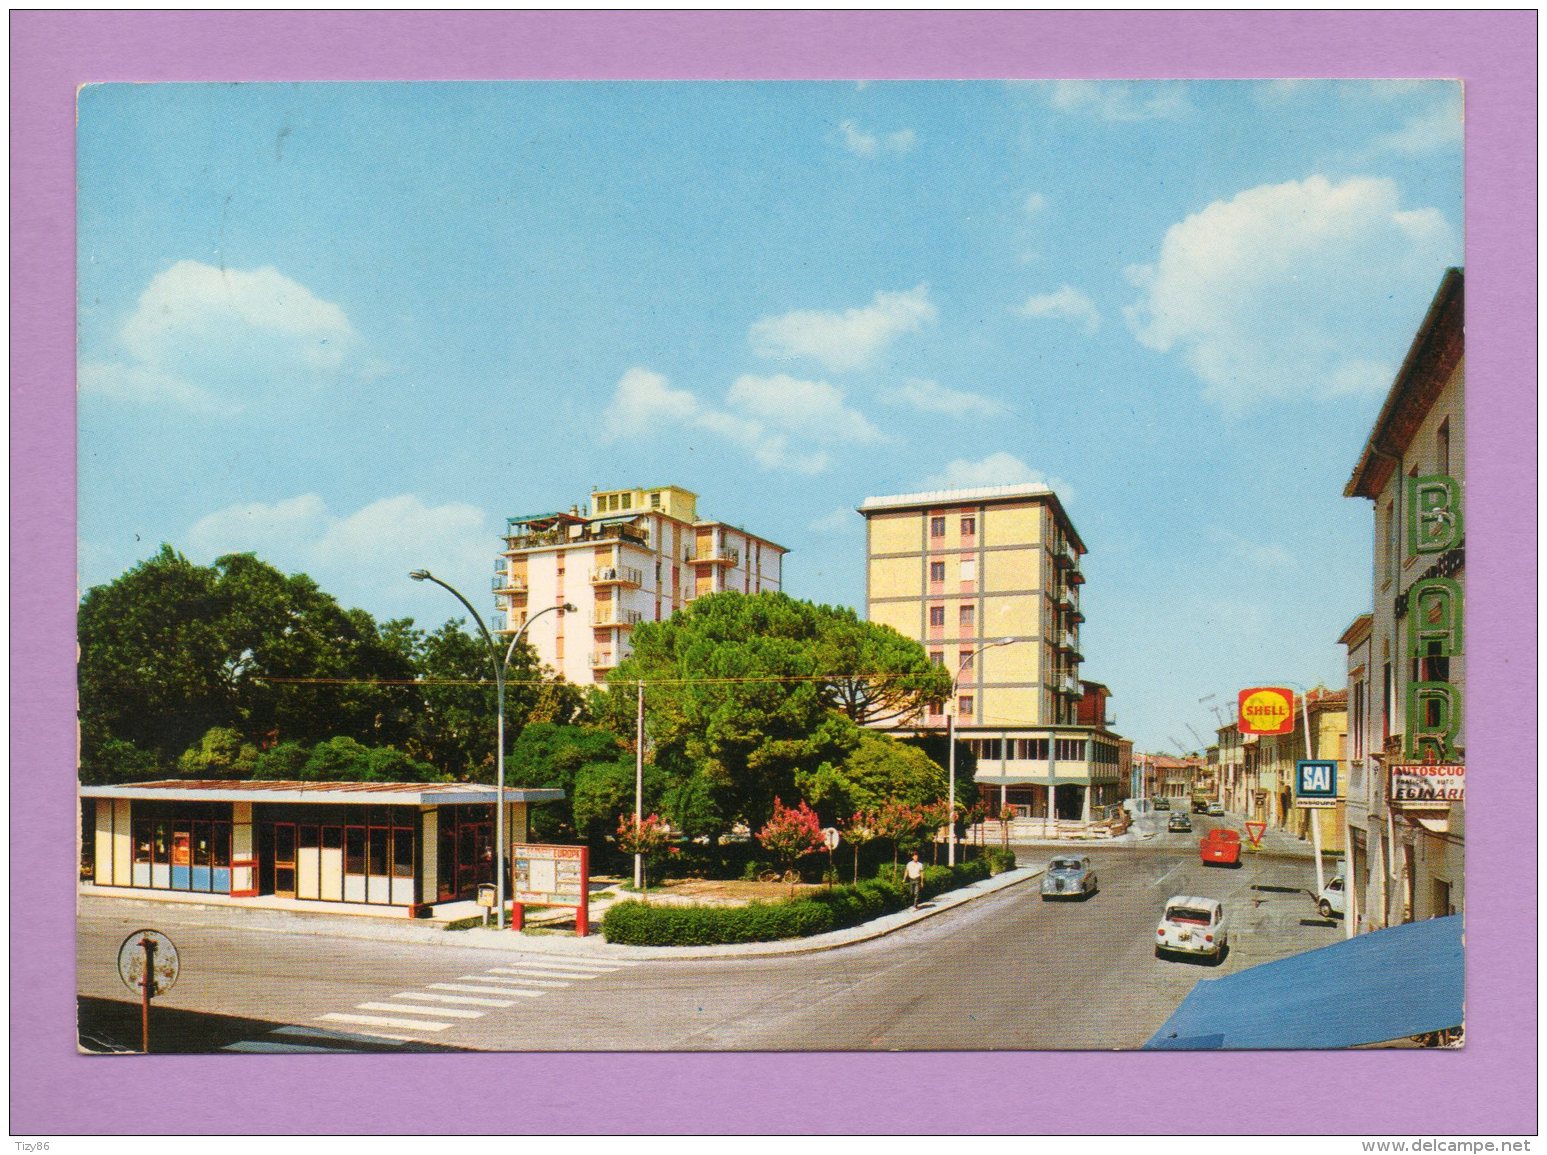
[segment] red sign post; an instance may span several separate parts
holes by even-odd
[[[588,847],[576,846],[516,843],[511,846],[511,858],[514,868],[511,929],[520,930],[524,925],[523,905],[573,907],[576,911],[576,933],[579,938],[588,934],[588,904],[589,874]]]

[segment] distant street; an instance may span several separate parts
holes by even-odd
[[[554,955],[241,929],[240,913],[165,906],[151,920],[178,943],[184,971],[175,989],[155,1004],[171,1035],[185,1035],[200,1049],[354,1048],[366,1036],[379,1048],[414,1046],[492,1050],[730,1050],[1099,1049],[1136,1047],[1146,1041],[1197,982],[1340,940],[1343,927],[1318,918],[1311,895],[1315,870],[1309,860],[1245,855],[1240,870],[1203,867],[1194,848],[1210,821],[1199,819],[1195,834],[1163,834],[1145,843],[1090,849],[1102,893],[1082,903],[1044,903],[1034,882],[1016,886],[870,943],[819,953],[750,959],[621,962],[597,957],[572,960]],[[79,985],[92,1016],[129,1008],[133,1001],[115,975],[114,955],[125,934],[146,922],[146,906],[91,898],[81,908]],[[1153,958],[1154,927],[1164,901],[1176,893],[1220,898],[1233,920],[1230,955],[1220,967]],[[1022,864],[1046,861],[1055,848],[1021,847]],[[133,1038],[107,1040],[137,1046],[137,1008]]]

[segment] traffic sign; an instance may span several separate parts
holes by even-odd
[[[1245,826],[1250,843],[1254,848],[1259,846],[1267,825],[1265,821],[1245,821]]]
[[[1323,808],[1334,807],[1337,802],[1337,762],[1333,760],[1300,760],[1296,762],[1295,785],[1295,805],[1300,808]]]

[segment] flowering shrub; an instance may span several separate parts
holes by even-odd
[[[776,797],[771,819],[755,836],[762,847],[775,856],[786,870],[791,869],[795,861],[804,855],[826,848],[819,819],[816,813],[802,800],[795,809],[786,807]]]
[[[639,854],[647,864],[649,859],[669,847],[671,836],[666,824],[658,815],[652,814],[642,819],[627,815],[621,818],[614,839],[620,852],[629,855]],[[648,870],[641,870],[641,879],[647,890]]]

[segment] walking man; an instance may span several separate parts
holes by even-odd
[[[916,910],[920,903],[924,867],[917,852],[914,852],[905,868],[905,875],[912,897],[912,905]]]

